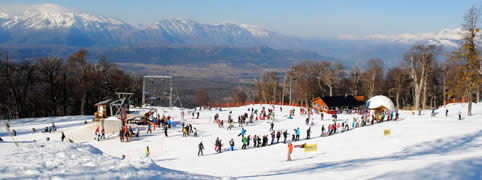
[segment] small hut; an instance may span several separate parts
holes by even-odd
[[[112,104],[112,99],[107,99],[109,100],[102,101],[95,104],[96,107],[97,105],[97,110],[94,114],[94,121],[98,121],[104,118],[106,118],[110,116],[112,116],[112,109],[111,102]],[[108,114],[110,111],[110,115]]]

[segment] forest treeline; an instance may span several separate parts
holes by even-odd
[[[134,74],[127,73],[117,68],[115,64],[108,62],[105,57],[101,57],[97,63],[90,63],[87,59],[87,50],[82,49],[72,54],[67,60],[56,57],[46,57],[33,60],[26,60],[18,62],[9,61],[8,57],[8,53],[2,53],[0,61],[0,103],[0,116],[14,118],[67,115],[92,115],[96,108],[94,104],[108,98],[116,99],[115,92],[133,92],[135,97],[139,97],[141,92],[142,82],[140,78]],[[140,98],[132,98],[136,101]]]

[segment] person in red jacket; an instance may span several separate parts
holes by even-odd
[[[291,142],[289,142],[288,147],[288,161],[291,161],[291,155],[293,150],[293,146]]]

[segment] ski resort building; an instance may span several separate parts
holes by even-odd
[[[312,100],[312,107],[318,112],[323,112],[331,114],[340,113],[343,111],[347,111],[349,112],[353,111],[358,112],[360,109],[364,104],[364,96],[327,96],[323,97],[318,97]]]
[[[395,108],[393,102],[388,97],[381,95],[377,95],[379,96],[375,96],[369,99],[366,104],[367,108],[374,111],[375,113],[384,112],[386,111],[391,112],[395,111]]]

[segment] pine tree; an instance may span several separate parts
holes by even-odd
[[[467,115],[472,116],[472,103],[473,99],[474,91],[478,90],[481,82],[480,74],[478,71],[480,68],[480,63],[478,62],[477,39],[479,36],[479,30],[478,26],[479,16],[479,9],[472,7],[467,12],[464,17],[463,32],[463,38],[462,45],[455,51],[447,55],[455,63],[460,64],[458,71],[458,76],[460,77],[459,82],[463,83],[464,93],[464,97],[467,97],[468,106]]]

